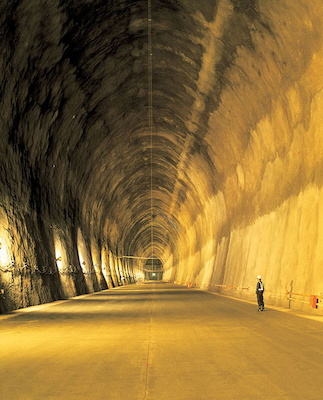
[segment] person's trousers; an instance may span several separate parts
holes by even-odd
[[[264,302],[263,295],[263,291],[258,291],[257,293],[257,297],[258,307],[260,308],[264,308]]]

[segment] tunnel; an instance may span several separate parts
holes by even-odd
[[[158,279],[255,302],[256,276],[261,275],[266,286],[266,302],[271,305],[322,314],[323,272],[323,227],[322,32],[323,14],[321,0],[259,0],[67,0],[17,0],[1,3],[1,80],[0,263],[1,313],[135,283],[143,275],[147,260],[159,259],[163,269]]]
[[[0,400],[254,400],[321,400],[323,391],[323,129],[323,13],[322,0],[16,0],[0,2],[0,139]],[[264,307],[257,302],[256,291],[264,290]]]

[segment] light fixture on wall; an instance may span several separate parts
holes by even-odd
[[[60,255],[57,259],[56,257],[56,261],[62,261],[62,257]]]

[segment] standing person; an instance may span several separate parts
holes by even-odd
[[[264,285],[262,281],[261,276],[257,276],[258,281],[256,287],[256,291],[258,306],[258,311],[264,311],[264,301],[263,297],[264,291]]]

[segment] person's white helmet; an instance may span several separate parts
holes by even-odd
[[[261,279],[261,276],[259,275],[258,274],[257,279]]]

